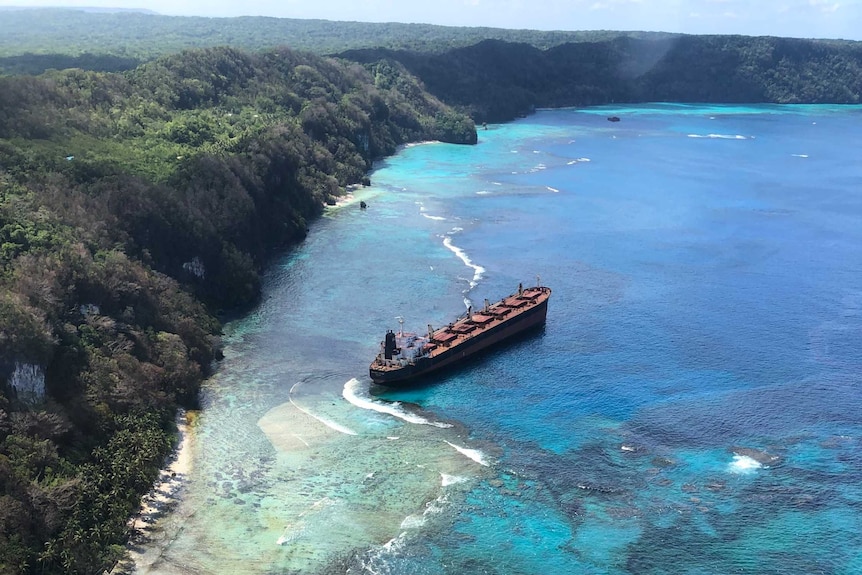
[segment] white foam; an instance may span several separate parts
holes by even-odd
[[[407,516],[401,523],[400,526],[401,529],[415,529],[421,527],[426,523],[426,519],[424,516],[416,515]]]
[[[407,532],[402,532],[396,537],[391,539],[384,544],[380,546],[373,547],[364,553],[356,557],[358,564],[358,573],[374,575],[380,575],[391,571],[392,556],[398,555],[404,549]],[[347,572],[351,573],[354,572],[352,568]]]
[[[359,435],[355,431],[323,417],[315,414],[304,408],[295,402],[292,397],[292,393],[293,391],[299,383],[297,383],[290,389],[289,399],[290,403],[301,412],[317,420],[332,429],[341,433],[349,435]]]
[[[457,484],[466,482],[469,479],[465,477],[449,475],[441,472],[441,486],[444,487]]]
[[[446,218],[441,216],[427,215],[429,214],[423,213],[421,215],[426,218],[430,220],[438,221],[442,221],[446,220]]]
[[[448,497],[444,494],[431,501],[428,501],[425,505],[425,509],[421,515],[415,514],[407,516],[402,522],[400,526],[403,529],[413,529],[421,527],[425,525],[429,516],[436,515],[442,512],[445,506],[448,502]]]
[[[409,148],[421,146],[426,145],[437,144],[441,143],[441,141],[435,140],[430,140],[426,141],[416,142],[409,143],[404,145],[405,148]]]
[[[500,182],[492,182],[492,184],[497,186],[501,186],[504,185]]]
[[[728,464],[728,470],[733,473],[744,474],[751,473],[758,469],[762,468],[762,464],[753,458],[748,456],[742,455],[734,454],[732,462]]]
[[[281,536],[276,540],[276,545],[281,546],[299,539],[305,531],[305,523],[300,521],[295,524],[286,526]]]
[[[550,191],[555,193],[559,193],[560,190],[552,187],[550,186],[546,186],[546,189]]]
[[[567,165],[573,165],[578,163],[582,163],[591,162],[590,158],[581,157],[583,158],[579,158],[571,160],[567,162]]]
[[[479,195],[488,195],[492,193],[492,192],[484,190],[480,191],[477,191],[476,194]]]
[[[488,467],[490,464],[485,455],[480,450],[463,447],[454,444],[448,441],[444,441],[449,445],[462,454],[479,464]]]
[[[333,505],[336,502],[327,497],[324,497],[314,503],[306,510],[299,514],[296,521],[286,525],[280,537],[277,539],[276,544],[281,546],[299,539],[305,533],[305,522],[301,519],[308,514],[319,511],[321,508]]]
[[[473,278],[470,282],[470,289],[474,288],[482,278],[484,273],[486,270],[481,266],[474,264],[467,254],[460,248],[452,243],[451,236],[446,236],[443,241],[444,246],[455,254],[467,266],[474,270]]]
[[[688,137],[691,138],[697,138],[720,139],[746,140],[754,138],[742,135],[711,134],[704,135],[694,134],[689,134]]]
[[[806,158],[810,157],[807,155],[809,154],[792,154],[793,157]]]
[[[356,378],[352,378],[345,385],[343,389],[343,397],[349,402],[355,406],[360,408],[390,415],[403,420],[409,423],[434,426],[440,428],[448,428],[453,426],[447,423],[431,421],[404,409],[400,403],[396,402],[390,403],[386,403],[372,399],[368,393],[368,390]]]

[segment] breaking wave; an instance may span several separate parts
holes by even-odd
[[[728,470],[733,473],[746,474],[751,473],[758,469],[763,468],[762,464],[753,458],[745,455],[739,455],[735,454],[733,457],[733,461],[728,465]]]
[[[482,278],[485,271],[485,268],[472,262],[471,260],[464,250],[453,244],[450,236],[445,236],[443,242],[444,246],[455,254],[467,266],[475,271],[470,282],[470,289],[474,288]]]
[[[342,425],[321,416],[314,414],[294,401],[292,394],[293,391],[299,383],[296,383],[291,389],[289,393],[289,401],[294,407],[303,413],[315,419],[330,428],[341,433],[348,435],[358,435],[356,432]]]
[[[352,378],[344,386],[342,395],[349,402],[355,406],[360,408],[390,415],[403,420],[409,423],[434,426],[440,428],[448,428],[453,426],[450,424],[441,422],[431,421],[417,414],[411,412],[403,408],[399,402],[386,403],[372,399],[367,390],[356,378]]]
[[[481,465],[488,467],[491,465],[486,456],[486,455],[479,450],[464,447],[456,445],[448,441],[444,441],[457,451],[472,460]]]
[[[441,472],[441,486],[444,487],[461,483],[468,481],[468,478],[465,477],[449,475]]]

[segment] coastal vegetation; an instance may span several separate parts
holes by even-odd
[[[603,32],[542,32],[395,24],[340,23],[259,18],[214,19],[47,9],[3,11],[0,23],[0,183],[0,573],[97,573],[121,555],[129,518],[171,448],[176,407],[194,407],[200,383],[219,356],[219,316],[255,303],[260,291],[259,273],[272,253],[304,238],[308,223],[349,186],[364,182],[374,159],[393,153],[401,143],[425,139],[476,143],[475,122],[508,120],[536,108],[663,100],[682,102],[859,102],[862,91],[862,42]],[[319,55],[276,46],[284,44],[314,51]]]
[[[543,50],[531,45],[492,40],[435,54],[386,49],[351,50],[341,54],[343,58],[368,63],[384,60],[398,62],[422,80],[427,89],[441,99],[471,115],[477,122],[504,122],[541,107],[545,108],[659,101],[709,103],[862,103],[862,42],[848,42],[767,37],[722,36],[681,36],[643,39],[621,36],[608,40],[562,44]]]
[[[349,185],[363,182],[373,159],[391,153],[403,142],[426,139],[475,143],[474,123],[426,93],[400,65],[386,63],[365,67],[283,49],[254,55],[227,47],[183,52],[152,61],[124,74],[75,69],[0,79],[0,533],[0,573],[99,573],[121,554],[128,520],[171,448],[175,408],[195,405],[199,384],[218,356],[219,312],[253,304],[259,293],[259,272],[272,250],[303,238],[309,221]]]
[[[349,22],[259,17],[217,18],[168,16],[140,11],[102,11],[54,8],[22,9],[0,8],[0,72],[35,74],[51,68],[78,67],[103,71],[112,71],[133,68],[139,63],[186,49],[228,45],[250,51],[268,50],[280,46],[322,54],[332,54],[350,49],[382,47],[432,53],[440,53],[455,48],[470,46],[487,38],[527,44],[543,49],[569,42],[596,41],[617,37],[621,33],[609,31],[550,31],[516,30],[482,27],[457,27],[422,24]],[[626,32],[633,37],[662,38],[670,34],[646,32]]]

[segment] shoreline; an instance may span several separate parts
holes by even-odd
[[[150,560],[146,560],[146,553],[141,551],[142,545],[153,541],[164,528],[159,525],[159,521],[175,510],[188,483],[193,466],[193,459],[192,455],[194,442],[189,412],[182,409],[176,415],[177,437],[173,452],[168,457],[152,487],[142,498],[137,512],[131,516],[127,524],[128,536],[125,546],[126,556],[115,564],[109,572],[112,575],[124,575],[138,572],[140,568],[150,566],[159,560],[160,553]]]

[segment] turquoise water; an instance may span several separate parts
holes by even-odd
[[[811,573],[862,573],[862,167],[857,160],[862,108],[813,106],[702,106],[657,104],[632,107],[547,111],[481,132],[475,148],[432,143],[405,148],[371,174],[374,186],[314,224],[306,241],[272,267],[266,278],[265,300],[254,313],[227,326],[225,360],[206,388],[194,434],[194,467],[177,511],[162,520],[137,569],[147,573],[551,574],[562,573]],[[397,315],[414,331],[448,322],[468,304],[497,299],[538,276],[554,290],[545,328],[418,387],[398,390],[371,387],[366,371],[386,328],[398,328]]]

